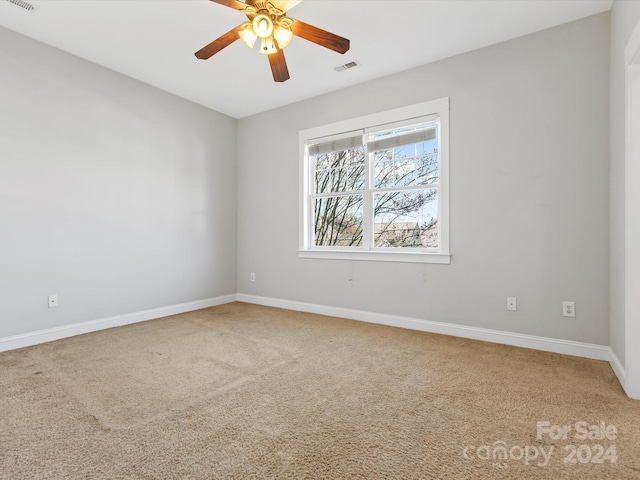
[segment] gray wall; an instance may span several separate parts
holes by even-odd
[[[589,18],[240,120],[238,126],[238,292],[250,294],[608,345],[609,333],[608,155],[609,13]],[[299,186],[298,130],[312,127],[449,95],[451,108],[451,265],[432,265],[304,259],[297,258]],[[562,318],[561,300],[576,301],[577,319]],[[518,312],[506,312],[506,296],[518,297]],[[256,272],[256,282],[249,282],[250,272]]]
[[[623,292],[621,246],[624,84],[620,67],[623,46],[640,14],[638,2],[615,2],[612,16],[611,87],[609,91],[609,14],[603,14],[237,121],[6,30],[0,29],[0,337],[238,292],[602,344],[609,344],[609,236],[611,232],[611,342],[622,361],[624,331],[619,309]],[[434,265],[298,259],[299,130],[445,96],[451,97],[451,265]],[[560,313],[561,300],[577,301],[577,319],[565,319]],[[611,97],[611,206],[609,202],[609,93]],[[60,307],[48,310],[45,297],[52,292],[60,295]],[[518,296],[518,312],[506,312],[506,296]],[[249,272],[256,272],[256,282],[249,282]],[[606,230],[611,207],[611,231]]]
[[[612,349],[624,367],[625,359],[625,334],[624,317],[625,283],[624,227],[625,195],[625,77],[624,50],[632,32],[640,18],[640,1],[615,1],[611,13],[611,51],[610,74],[610,240],[611,286],[610,339]]]
[[[236,120],[183,100],[0,27],[0,337],[234,293],[236,289]],[[47,309],[47,294],[58,293],[60,305],[57,309]]]

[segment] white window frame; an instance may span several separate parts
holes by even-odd
[[[451,258],[449,247],[449,97],[425,102],[305,130],[299,132],[299,158],[301,158],[300,181],[299,224],[299,244],[298,257],[304,258],[402,262],[450,264]],[[367,132],[376,127],[426,117],[435,116],[439,118],[439,176],[438,201],[439,248],[435,250],[415,249],[391,249],[354,247],[346,248],[313,246],[313,230],[311,210],[312,185],[307,145],[313,140],[321,139],[326,140],[332,137],[339,138],[354,132]]]

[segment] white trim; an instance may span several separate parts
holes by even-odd
[[[299,157],[301,161],[299,172],[299,239],[298,254],[299,258],[334,259],[373,261],[450,264],[449,217],[449,96],[438,99],[398,108],[308,129],[299,132]],[[312,232],[313,228],[309,202],[312,195],[311,174],[308,160],[308,143],[317,140],[340,138],[344,136],[344,132],[352,133],[362,131],[369,132],[399,123],[403,125],[427,121],[437,120],[438,125],[439,167],[439,180],[437,185],[419,185],[407,187],[408,191],[423,188],[432,188],[438,190],[439,247],[433,252],[389,252],[373,249],[370,244],[373,238],[370,222],[365,222],[363,226],[363,242],[362,249],[347,252],[333,249],[327,250],[313,246]],[[366,218],[372,218],[370,193],[378,190],[369,185],[366,189],[347,194],[364,194],[364,211]],[[339,194],[345,192],[335,192],[320,196],[347,196]],[[367,150],[367,161],[364,168],[369,169],[370,161]],[[371,182],[368,170],[366,177]]]
[[[449,173],[450,167],[449,144],[449,108],[440,111],[439,130],[439,156],[447,161],[439,163],[439,185],[438,200],[439,243],[442,254],[450,254],[450,218],[449,214],[450,190]],[[444,191],[445,195],[440,194]]]
[[[624,388],[626,376],[625,370],[615,353],[608,347],[600,345],[481,328],[364,311],[244,294],[231,294],[223,296],[169,306],[116,316],[7,337],[0,338],[0,352],[26,347],[78,335],[155,319],[238,301],[255,304],[354,320],[471,339],[599,360],[608,361]]]
[[[630,65],[634,63],[640,63],[640,21],[639,21],[629,39],[625,48],[624,54],[625,66]]]
[[[305,250],[311,243],[308,225],[310,225],[311,220],[307,208],[307,199],[310,191],[309,178],[310,174],[309,169],[309,165],[306,160],[308,156],[308,147],[305,141],[302,137],[301,131],[299,143],[299,153],[298,158],[301,163],[299,170],[299,197],[298,201],[299,207],[299,241],[298,250]]]
[[[372,127],[383,125],[407,119],[411,119],[433,114],[435,112],[449,111],[449,97],[444,97],[439,99],[433,100],[373,114],[308,129],[299,132],[299,137],[300,143],[305,143],[307,140],[334,135],[338,132],[345,132],[362,130],[363,126]]]
[[[640,151],[637,147],[640,139],[634,129],[639,129],[637,116],[640,109],[640,66],[631,64],[626,67],[626,99],[625,160],[625,286],[624,307],[625,325],[624,329],[625,341],[625,363],[626,377],[623,385],[627,394],[633,398],[640,398],[640,352],[637,348],[640,331],[638,313],[640,309],[637,295],[638,287],[638,259],[640,255],[637,243],[640,237],[640,228],[637,221],[634,217],[640,214],[640,207],[637,196],[640,192],[638,166],[640,162]]]
[[[619,359],[613,350],[610,350],[610,355],[609,362],[623,389],[626,384],[626,372]]]
[[[625,391],[631,398],[640,399],[640,343],[640,298],[637,294],[640,288],[640,132],[640,22],[639,20],[625,48],[626,118],[625,123],[625,222],[624,226],[625,238],[625,303],[624,307],[625,363],[625,376],[623,384]]]
[[[416,252],[390,252],[355,250],[350,251],[330,250],[298,250],[298,258],[306,258],[332,260],[374,261],[387,261],[401,263],[420,263],[447,264],[451,264],[451,255],[442,253]]]
[[[238,301],[286,309],[349,319],[384,325],[428,332],[526,348],[599,360],[609,361],[611,357],[611,351],[608,346],[509,332],[406,317],[308,303],[243,294],[238,294]]]
[[[168,306],[105,318],[52,328],[8,337],[0,338],[0,352],[30,346],[73,336],[154,319],[201,309],[237,301],[237,294],[223,296]]]

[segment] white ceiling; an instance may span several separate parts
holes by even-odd
[[[281,84],[273,82],[267,57],[237,41],[207,61],[199,60],[192,54],[247,18],[240,12],[206,0],[28,0],[38,8],[31,14],[4,0],[0,0],[0,25],[230,116],[239,118],[513,38],[611,9],[611,0],[306,0],[288,12],[289,16],[351,39],[351,50],[342,55],[296,37],[285,51],[291,79]],[[356,59],[361,66],[338,73],[334,67]]]

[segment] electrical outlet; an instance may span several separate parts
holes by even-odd
[[[52,294],[48,296],[48,306],[49,308],[53,308],[58,307],[58,295],[56,294]]]
[[[563,312],[563,316],[566,317],[574,317],[576,316],[575,309],[575,302],[571,301],[563,301],[562,304]]]
[[[508,297],[507,300],[507,310],[510,311],[516,311],[517,309],[517,301],[515,297]]]
[[[250,272],[250,280],[251,282],[255,282],[256,278],[255,275],[256,274],[252,272],[251,274]]]

